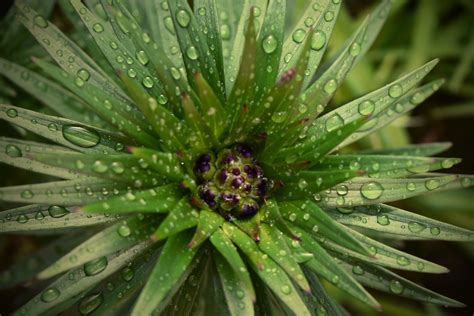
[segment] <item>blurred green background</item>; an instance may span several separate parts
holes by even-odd
[[[394,0],[390,16],[378,39],[368,54],[355,68],[332,102],[336,106],[386,84],[403,74],[434,58],[441,58],[440,63],[427,79],[445,78],[446,82],[442,90],[419,106],[412,115],[398,120],[392,125],[356,144],[360,148],[374,147],[379,148],[401,146],[411,143],[450,141],[454,145],[443,156],[463,158],[463,162],[449,171],[456,173],[474,173],[474,75],[473,69],[474,53],[474,0]],[[474,244],[411,241],[397,244],[408,252],[438,263],[450,269],[451,273],[444,275],[401,273],[431,289],[468,304],[465,309],[444,309],[392,296],[376,293],[384,308],[383,312],[372,311],[362,304],[355,302],[334,288],[330,288],[331,293],[342,301],[353,315],[434,316],[474,315]],[[474,190],[466,190],[432,195],[398,202],[397,206],[428,216],[474,230]],[[43,52],[21,26],[11,28],[14,18],[6,13],[11,1],[2,1],[2,16],[7,15],[0,25],[0,29],[9,29],[12,34],[3,33],[0,37],[0,56],[30,65],[29,56],[44,56]],[[329,57],[342,45],[378,1],[374,0],[346,0],[339,15],[339,20],[330,43]],[[25,236],[1,236],[0,241],[0,269],[4,268],[50,238],[32,238]],[[41,105],[2,78],[0,78],[0,101],[41,110]],[[0,185],[45,181],[47,177],[34,175],[25,171],[1,165]],[[42,0],[39,8],[46,14],[50,14],[55,23],[68,31],[68,25],[61,13],[51,0]],[[307,4],[307,0],[288,0],[289,6],[288,24],[289,29]],[[13,291],[0,291],[1,309],[21,296],[21,287]],[[0,135],[24,136],[21,131],[0,122]],[[0,210],[12,206],[3,204]]]

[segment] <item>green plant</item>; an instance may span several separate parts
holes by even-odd
[[[193,12],[186,1],[85,1],[75,0],[58,2],[79,30],[86,29],[72,34],[89,55],[22,0],[16,2],[19,18],[59,66],[42,57],[33,59],[38,72],[0,58],[1,74],[38,99],[57,115],[49,115],[9,105],[0,105],[0,118],[50,141],[38,142],[1,137],[1,162],[61,179],[43,183],[0,188],[0,200],[28,205],[1,212],[0,232],[63,235],[1,274],[1,287],[12,286],[32,278],[36,281],[54,278],[42,291],[17,310],[16,315],[56,314],[60,312],[88,314],[246,314],[346,315],[344,309],[325,293],[322,279],[375,308],[381,307],[362,285],[398,295],[445,306],[463,306],[458,302],[426,289],[386,269],[390,268],[429,273],[446,273],[446,268],[390,247],[391,242],[401,239],[473,240],[472,232],[384,204],[426,193],[472,186],[472,177],[432,173],[459,163],[460,159],[430,157],[448,148],[444,143],[416,145],[400,148],[355,152],[352,144],[412,110],[441,86],[442,79],[416,87],[438,62],[433,60],[392,83],[330,111],[325,109],[341,82],[372,44],[388,13],[390,1],[383,1],[332,59],[320,66],[340,5],[340,0],[311,0],[292,32],[284,38],[286,1],[195,0]]]

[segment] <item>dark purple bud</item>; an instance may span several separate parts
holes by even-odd
[[[240,174],[241,173],[239,168],[235,168],[232,170],[232,174],[236,176],[239,176]]]
[[[234,204],[236,204],[240,201],[240,197],[238,195],[230,193],[222,193],[220,196],[223,202],[230,204],[236,205]]]
[[[237,144],[235,148],[237,149],[235,150],[243,156],[243,157],[247,158],[251,158],[252,156],[252,152],[248,146],[241,144]]]
[[[222,181],[220,182],[225,182],[228,177],[228,175],[226,171],[225,170],[221,170],[221,172],[219,174],[219,179]]]
[[[206,162],[199,164],[196,165],[195,171],[198,173],[204,173],[210,170],[210,167],[209,163],[204,163]]]
[[[208,206],[213,207],[217,204],[216,203],[215,200],[216,196],[211,190],[207,189],[206,189],[200,193],[200,197]]]
[[[247,192],[251,192],[252,188],[252,185],[250,184],[246,184],[244,188],[245,191]]]
[[[267,190],[268,186],[268,180],[266,178],[262,178],[257,185],[257,194],[259,197],[263,197],[265,194]]]
[[[239,189],[240,187],[243,183],[244,182],[242,178],[240,177],[236,178],[232,181],[232,187],[235,189]]]
[[[241,219],[247,218],[252,216],[256,214],[258,211],[258,206],[255,204],[244,204],[242,207],[241,211],[238,216]]]
[[[248,165],[245,165],[244,168],[245,173],[247,174],[249,178],[255,178],[257,175],[256,171],[255,170],[255,169]]]
[[[233,162],[238,160],[236,156],[232,154],[229,154],[224,157],[223,158],[221,162],[221,164],[231,164]]]

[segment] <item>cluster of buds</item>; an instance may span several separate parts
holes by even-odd
[[[222,150],[216,155],[207,153],[200,156],[197,160],[194,167],[194,171],[200,182],[192,201],[200,207],[206,207],[217,211],[223,215],[227,220],[231,220],[235,218],[242,219],[248,218],[256,214],[259,209],[259,202],[261,202],[270,186],[268,179],[264,176],[263,171],[259,165],[257,164],[249,147],[242,144],[237,144],[231,149],[226,149]]]

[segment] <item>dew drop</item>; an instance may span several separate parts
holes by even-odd
[[[100,139],[100,135],[96,131],[92,129],[80,126],[74,125],[64,125],[62,129],[63,137],[71,143],[80,147],[86,148],[90,148],[95,146],[99,143]]]
[[[142,83],[144,87],[148,88],[152,88],[154,85],[154,83],[151,77],[147,76],[143,79]]]
[[[293,33],[292,37],[293,41],[297,43],[301,43],[304,39],[306,34],[306,31],[300,28],[299,28]]]
[[[352,269],[352,273],[356,275],[363,275],[365,272],[361,266],[357,265],[354,265]]]
[[[466,177],[465,177],[461,179],[461,186],[464,188],[466,188],[470,186],[471,184],[471,179]]]
[[[137,52],[136,55],[137,60],[143,65],[147,65],[149,61],[149,59],[145,51],[141,50]]]
[[[395,84],[390,87],[388,92],[390,97],[395,98],[397,98],[401,96],[403,92],[403,91],[402,87],[398,84]]]
[[[97,23],[93,25],[93,29],[96,33],[100,33],[104,31],[104,27],[101,25],[103,24]]]
[[[132,268],[128,267],[125,267],[121,272],[121,276],[124,281],[128,282],[132,280],[134,276],[134,272]]]
[[[269,54],[274,53],[278,46],[278,41],[273,35],[269,35],[263,40],[262,45],[263,49],[265,53]]]
[[[190,16],[188,12],[182,9],[181,9],[177,11],[176,15],[176,19],[178,23],[181,27],[185,28],[189,26],[191,20]]]
[[[361,186],[361,193],[363,197],[370,200],[374,200],[379,198],[383,193],[384,189],[382,185],[380,183],[373,181],[365,183]]]
[[[392,280],[390,283],[389,288],[392,293],[397,294],[401,294],[403,291],[403,286],[400,282],[396,280]]]
[[[46,303],[51,302],[55,300],[60,296],[60,291],[56,288],[54,286],[43,291],[40,298],[41,298],[42,301]]]
[[[425,186],[429,191],[434,190],[438,188],[440,184],[438,180],[434,179],[430,179],[425,182]]]
[[[410,231],[414,233],[419,233],[423,231],[426,227],[426,226],[420,223],[416,222],[409,222],[408,225],[409,232]]]
[[[39,27],[42,28],[47,28],[48,26],[48,21],[43,17],[44,16],[38,15],[34,17],[34,24]]]
[[[197,49],[193,46],[189,46],[186,50],[186,55],[189,59],[194,60],[198,59],[199,56],[198,53]]]
[[[16,158],[22,157],[23,154],[22,153],[21,149],[15,145],[11,144],[8,144],[5,148],[5,152],[9,157]]]
[[[96,275],[103,271],[107,267],[108,263],[107,257],[104,257],[106,256],[90,261],[85,264],[84,263],[83,269],[86,276],[91,276]]]
[[[70,213],[66,208],[62,206],[53,205],[48,208],[48,213],[51,217],[56,218],[60,218]]]
[[[431,235],[435,236],[439,235],[441,231],[439,227],[431,227],[430,230]]]
[[[398,256],[397,260],[397,264],[401,266],[406,266],[410,264],[410,260],[407,257],[403,256]]]
[[[358,107],[358,112],[362,115],[366,116],[370,115],[374,112],[375,108],[375,104],[373,101],[367,100],[362,102],[361,102]]]
[[[125,224],[120,226],[117,229],[117,233],[122,237],[127,237],[131,235],[131,229]]]
[[[26,215],[22,214],[18,216],[16,220],[17,222],[22,224],[28,222],[29,218]]]
[[[335,79],[331,79],[327,81],[324,86],[324,90],[328,95],[332,94],[336,91],[337,87],[337,81]]]
[[[125,170],[125,168],[122,162],[118,161],[114,161],[116,162],[112,162],[111,166],[110,166],[112,171],[117,174],[123,174]]]
[[[81,69],[77,72],[77,76],[84,81],[88,81],[90,77],[90,73],[85,69]]]
[[[97,309],[101,304],[103,301],[103,295],[100,291],[99,293],[95,293],[91,295],[86,297],[80,302],[79,307],[79,311],[81,315],[87,315],[91,313]]]
[[[407,183],[406,187],[408,191],[412,192],[416,190],[416,184],[414,182],[411,182]]]
[[[287,294],[287,295],[291,293],[291,289],[289,285],[284,285],[281,287],[281,291],[283,294]]]
[[[23,199],[32,199],[34,197],[34,193],[30,190],[25,190],[20,193],[22,194],[20,194]]]
[[[284,112],[276,112],[272,115],[271,120],[276,123],[282,123],[286,120],[287,116],[287,112],[283,111]]]
[[[388,216],[386,215],[380,215],[378,216],[377,217],[377,223],[383,226],[386,226],[390,224],[390,221]]]
[[[311,48],[314,50],[321,50],[324,46],[326,42],[326,34],[320,31],[316,31],[316,33],[315,31],[311,40]]]
[[[340,127],[344,124],[344,120],[343,119],[339,114],[336,113],[327,118],[325,122],[325,127],[328,133]]]
[[[18,115],[18,113],[16,109],[12,108],[11,108],[7,110],[6,113],[8,117],[13,118],[17,117]]]
[[[334,18],[334,13],[331,11],[327,11],[324,15],[324,20],[327,22],[329,22],[333,20]]]
[[[101,173],[100,174],[104,173],[108,171],[108,167],[107,164],[100,160],[96,160],[93,164],[92,166],[92,170],[97,173]]]
[[[220,34],[222,39],[225,40],[229,40],[231,36],[231,32],[228,24],[223,24],[220,29]]]
[[[360,51],[361,51],[361,47],[359,43],[353,43],[350,48],[349,51],[350,55],[354,57],[358,55],[359,55]]]

